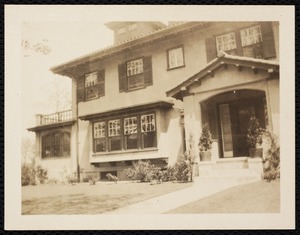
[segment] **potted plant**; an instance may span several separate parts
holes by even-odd
[[[262,157],[262,153],[263,153],[261,145],[262,143],[262,136],[263,130],[260,126],[258,119],[253,115],[250,117],[249,124],[247,134],[247,143],[249,147],[249,153],[250,157]]]
[[[212,143],[211,134],[210,132],[207,124],[204,124],[202,128],[202,132],[200,137],[198,147],[199,147],[200,157],[200,161],[210,161],[211,159],[211,153]]]

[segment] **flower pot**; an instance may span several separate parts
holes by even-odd
[[[258,157],[262,158],[263,150],[262,148],[251,148],[250,147],[249,152],[250,157],[255,158],[253,157]]]
[[[200,161],[210,161],[211,159],[211,151],[203,151],[205,152],[200,152]]]

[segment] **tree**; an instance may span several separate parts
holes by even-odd
[[[30,165],[34,163],[35,151],[35,141],[32,139],[28,137],[24,137],[23,139],[22,137],[21,153],[22,157],[21,162],[22,160],[22,164],[28,164]]]

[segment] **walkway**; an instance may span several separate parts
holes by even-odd
[[[107,213],[114,214],[160,214],[203,198],[214,194],[235,186],[256,181],[256,180],[241,181],[234,178],[220,179],[208,179],[198,178],[192,187],[170,193],[160,196],[144,201],[111,211]]]

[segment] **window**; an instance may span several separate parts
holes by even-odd
[[[97,98],[105,95],[105,73],[104,69],[102,70],[101,70],[86,74],[82,77],[78,78],[77,83],[77,102],[89,100]]]
[[[106,127],[105,122],[96,122],[98,123],[94,123],[94,151],[97,152],[105,152],[106,150]]]
[[[42,139],[42,158],[54,157],[58,157],[69,156],[70,154],[70,133],[66,132],[56,132],[43,136]]]
[[[256,26],[254,27],[253,27],[241,30],[240,32],[241,36],[241,40],[242,44],[243,47],[251,45],[262,42],[262,37],[261,33],[260,26]]]
[[[168,60],[168,69],[171,69],[180,67],[184,66],[184,58],[183,47],[179,47],[177,48],[168,50],[167,52]]]
[[[236,49],[236,45],[235,34],[233,33],[227,33],[229,34],[220,35],[222,36],[217,36],[216,39],[217,51],[229,51],[235,49]]]
[[[121,138],[120,123],[120,119],[115,119],[117,120],[110,120],[108,123],[108,128],[109,135],[110,151],[120,150],[122,149],[121,142]]]
[[[151,56],[147,56],[149,57],[145,57],[129,61],[119,65],[119,88],[120,92],[128,91],[143,88],[147,86],[152,85],[152,67]]]
[[[256,26],[250,28],[244,29],[240,31],[241,41],[243,49],[243,55],[248,57],[259,58],[263,58],[263,52],[261,42],[262,44],[262,36],[260,28],[260,26]]]
[[[128,117],[122,117],[100,121],[93,124],[94,132],[94,152],[107,152],[125,150],[143,149],[146,148],[156,147],[156,131],[155,116],[154,112],[149,114],[138,114]],[[108,126],[107,132],[108,134],[106,136],[106,126]],[[106,147],[106,143],[108,144]]]

